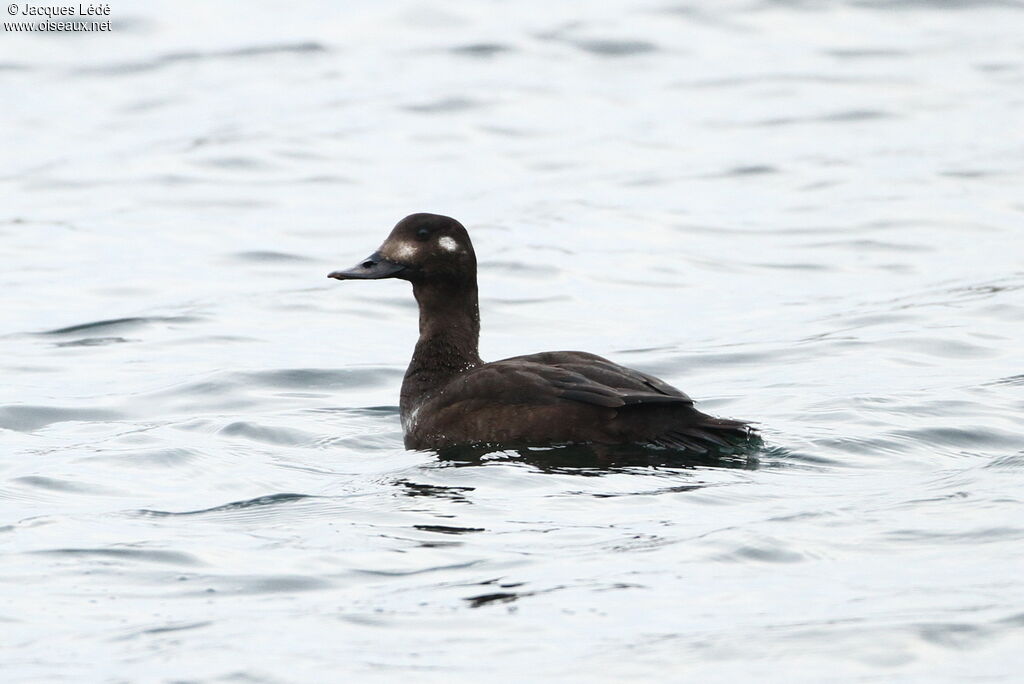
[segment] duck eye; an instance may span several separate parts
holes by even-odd
[[[422,241],[426,241],[429,237],[430,233],[429,229],[425,228],[420,228],[416,234],[417,240]]]

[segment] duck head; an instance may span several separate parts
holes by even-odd
[[[399,221],[379,249],[352,268],[331,272],[328,277],[340,280],[398,278],[416,283],[475,280],[476,266],[475,254],[466,229],[456,220],[446,216],[418,212]]]

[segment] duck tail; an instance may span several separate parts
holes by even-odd
[[[661,445],[684,449],[699,454],[729,453],[737,448],[761,441],[756,427],[746,421],[716,418],[702,413],[700,419],[692,424],[684,427],[679,427],[671,431],[658,441]]]

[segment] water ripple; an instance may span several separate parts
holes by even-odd
[[[242,511],[253,508],[280,505],[306,499],[319,498],[311,495],[288,493],[277,493],[240,501],[233,502],[203,509],[187,511],[173,512],[143,509],[134,511],[134,515],[157,517],[190,516],[217,513]]]
[[[79,556],[120,561],[136,561],[185,566],[196,566],[204,564],[192,555],[183,552],[152,549],[107,547],[108,548],[70,548],[39,550],[32,553],[44,555],[75,557]]]
[[[85,332],[109,332],[134,329],[155,323],[189,323],[202,320],[194,316],[149,316],[147,317],[131,317],[101,320],[78,324],[37,333],[41,335],[57,336],[75,334]]]
[[[322,44],[314,42],[300,42],[302,43],[257,45],[218,51],[201,52],[197,51],[168,53],[150,60],[117,63],[104,65],[80,67],[73,71],[77,74],[96,76],[112,76],[129,75],[162,69],[177,64],[223,59],[242,59],[280,54],[306,54],[327,52],[327,48]]]
[[[58,423],[72,421],[113,421],[123,419],[125,414],[109,409],[19,405],[0,406],[0,428],[25,432],[33,432],[41,428]]]

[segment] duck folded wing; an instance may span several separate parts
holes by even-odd
[[[594,354],[583,352],[547,352],[519,358],[532,360],[581,375],[591,382],[622,391],[623,396],[630,395],[635,397],[635,401],[627,401],[626,404],[645,403],[694,403],[690,397],[680,390],[657,378],[633,369],[622,366]]]
[[[607,408],[616,408],[646,404],[670,404],[693,406],[693,400],[677,389],[651,376],[620,366],[595,355],[578,352],[549,352],[513,358],[488,364],[463,376],[460,383],[459,396],[466,396],[486,394],[490,399],[515,404],[549,404],[564,400],[579,402]]]

